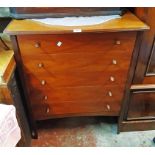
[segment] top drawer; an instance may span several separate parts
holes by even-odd
[[[84,52],[98,52],[115,50],[117,49],[122,50],[127,52],[131,52],[131,50],[133,47],[136,36],[136,32],[120,32],[118,33],[93,33],[73,34],[62,34],[42,35],[21,35],[17,36],[20,50],[24,55],[42,54],[44,53],[48,54],[55,53],[63,53]]]

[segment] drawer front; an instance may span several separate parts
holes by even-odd
[[[36,119],[43,119],[49,116],[61,115],[65,114],[69,114],[76,113],[74,114],[83,113],[101,113],[108,112],[112,115],[118,115],[120,110],[121,101],[123,94],[123,86],[117,86],[119,85],[111,86],[105,85],[107,86],[91,86],[75,87],[71,87],[52,89],[37,90],[31,89],[29,93],[31,94],[31,103],[35,113]]]
[[[130,52],[130,51],[134,44],[134,40],[136,35],[136,32],[128,32],[130,33],[125,32],[121,32],[119,33],[96,33],[76,34],[61,34],[55,35],[57,34],[49,35],[20,35],[17,37],[19,45],[20,51],[22,51],[22,54],[27,54],[29,55],[43,53],[50,53],[48,54],[55,53],[62,53],[89,52],[101,52],[108,51],[114,49],[120,49],[124,51]]]
[[[134,91],[131,95],[129,106],[128,114],[127,119],[129,120],[133,120],[146,119],[155,118],[155,91]]]
[[[136,34],[135,32],[123,33],[119,33],[77,34],[51,35],[22,35],[17,37],[20,49],[22,61],[23,61],[26,83],[34,114],[37,119],[44,119],[51,116],[73,114],[95,113],[108,115],[119,115],[120,107],[124,91],[129,67],[135,40]]]
[[[119,99],[122,97],[123,89],[123,85],[118,86],[118,85],[109,86],[111,85],[105,85],[103,86],[86,86],[68,87],[62,87],[50,89],[37,89],[29,88],[29,94],[31,97],[31,101],[35,103],[39,102],[42,103],[42,101],[47,101],[51,102],[54,101],[58,102],[69,101],[77,101],[79,102],[83,100],[84,101],[88,100],[89,101],[93,100],[94,101],[99,101],[102,99],[107,99],[104,97],[108,96],[107,97],[112,100]],[[109,95],[109,92],[111,92],[111,95]],[[45,98],[46,96],[46,100]]]
[[[46,89],[51,88],[51,89],[57,87],[66,87],[83,86],[101,85],[105,85],[109,84],[111,85],[118,84],[125,84],[126,80],[126,76],[123,75],[127,75],[127,71],[125,70],[121,70],[117,71],[109,72],[109,70],[105,70],[107,71],[99,72],[70,72],[56,73],[50,74],[47,76],[42,75],[26,74],[26,79],[28,87],[39,88],[39,89],[46,88]]]
[[[47,54],[39,54],[28,56],[30,55],[23,55],[22,58],[24,65],[26,71],[30,73],[36,73],[46,75],[49,73],[58,72],[58,71],[62,72],[69,71],[83,72],[88,71],[86,72],[95,71],[103,71],[106,69],[112,70],[125,69],[127,70],[130,63],[130,59],[132,54],[132,49],[131,52],[130,52],[118,50],[111,50],[113,51],[90,53],[75,53]]]
[[[69,102],[55,103],[54,105],[50,104],[34,104],[33,103],[32,108],[34,115],[35,120],[42,120],[54,117],[64,116],[62,117],[69,116],[89,116],[93,115],[112,116],[119,116],[120,106],[118,102],[114,102],[113,105],[112,103],[107,101],[95,102],[89,102],[85,101],[77,102],[70,101],[72,102],[67,101]],[[111,106],[108,105],[110,105],[111,103]]]

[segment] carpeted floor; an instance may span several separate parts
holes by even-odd
[[[153,131],[130,132],[125,132],[118,134],[117,133],[117,120],[116,118],[108,117],[78,117],[74,118],[68,118],[49,120],[38,122],[38,128],[39,136],[37,140],[32,140],[32,146],[47,146],[68,147],[90,147],[99,146],[101,147],[108,146],[106,147],[113,146],[155,146],[155,145],[152,140],[155,136],[155,130]]]

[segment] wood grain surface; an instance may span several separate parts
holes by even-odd
[[[4,32],[10,34],[10,35],[23,34],[54,34],[73,33],[74,28],[75,29],[81,29],[82,32],[109,32],[128,31],[141,31],[149,29],[149,27],[140,20],[133,14],[131,12],[127,12],[119,19],[115,19],[107,22],[105,23],[95,25],[87,26],[53,26],[40,23],[30,20],[13,20],[7,27]]]

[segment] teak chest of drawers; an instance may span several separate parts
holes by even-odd
[[[30,114],[31,120],[41,120],[49,118],[72,116],[87,116],[94,115],[115,116],[119,116],[121,105],[123,99],[129,72],[133,57],[136,57],[136,51],[134,51],[136,39],[142,31],[148,29],[148,26],[143,23],[139,19],[129,12],[120,19],[116,19],[99,25],[78,27],[50,26],[34,22],[30,20],[13,20],[9,25],[5,31],[6,32],[11,35],[12,41],[14,46],[15,56],[26,99]],[[73,29],[80,29],[81,33],[74,33]]]

